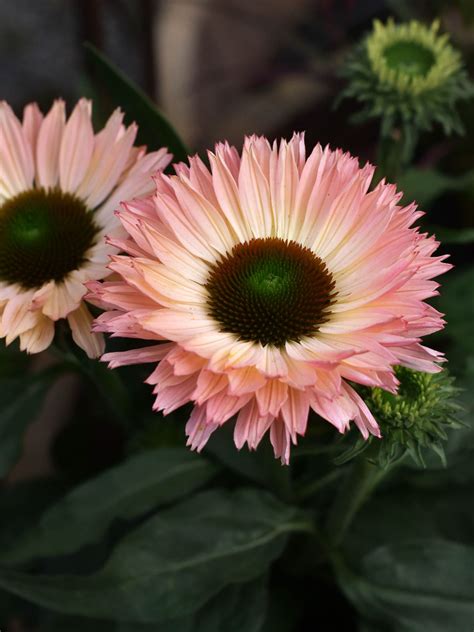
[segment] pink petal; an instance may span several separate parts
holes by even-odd
[[[113,352],[105,354],[102,356],[101,360],[108,363],[109,368],[114,369],[123,366],[148,363],[153,363],[159,361],[175,346],[171,343],[166,344],[153,345],[137,349],[119,352]]]
[[[201,451],[209,439],[212,433],[218,428],[218,424],[213,423],[207,420],[205,409],[205,407],[195,407],[192,412],[185,429],[188,438],[187,445],[189,446],[194,450]]]
[[[85,351],[89,358],[94,358],[98,357],[103,354],[105,346],[104,340],[102,334],[92,333],[92,324],[93,318],[85,303],[81,303],[80,307],[76,310],[68,314],[67,318],[72,334],[74,342]]]
[[[30,188],[33,182],[34,168],[32,149],[26,138],[21,125],[19,121],[8,104],[2,100],[0,104],[0,194],[10,197]]]
[[[234,442],[239,451],[247,441],[250,450],[255,450],[258,446],[261,440],[269,428],[274,419],[270,414],[263,417],[259,415],[258,407],[256,403],[255,399],[251,399],[240,411],[234,429]]]
[[[24,136],[31,148],[33,156],[35,156],[36,144],[38,135],[43,119],[43,115],[38,106],[37,103],[30,103],[24,108],[22,125]]]
[[[290,434],[282,419],[278,418],[273,421],[270,428],[270,440],[274,449],[275,458],[276,457],[281,459],[282,464],[287,465],[289,464],[291,441]]]
[[[93,150],[94,142],[94,136],[91,119],[91,102],[85,99],[81,99],[77,104],[65,126],[62,136],[59,155],[59,179],[61,190],[75,193],[82,181],[88,169]]]
[[[65,125],[66,118],[64,101],[60,100],[56,100],[44,120],[39,131],[36,152],[37,172],[36,177],[38,185],[47,189],[57,186],[59,178],[59,156]]]
[[[266,382],[266,384],[256,391],[256,398],[260,416],[270,415],[274,417],[278,416],[280,410],[287,400],[289,395],[288,385],[276,379],[271,379]]]

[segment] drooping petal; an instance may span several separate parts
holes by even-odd
[[[198,452],[199,452],[203,449],[213,432],[218,428],[218,424],[208,421],[206,415],[205,407],[195,406],[187,423],[185,431],[188,438],[187,445]]]
[[[92,332],[92,327],[93,317],[85,303],[81,303],[80,307],[73,312],[69,313],[67,318],[72,334],[74,342],[85,351],[89,358],[97,358],[103,354],[105,347],[103,336],[102,334]]]
[[[270,415],[266,415],[262,417],[259,413],[258,406],[253,398],[239,411],[234,430],[234,441],[237,448],[241,449],[246,442],[250,449],[255,450],[258,446],[263,437],[275,419]]]
[[[39,353],[47,349],[51,344],[53,340],[55,331],[54,322],[50,319],[39,314],[38,313],[35,326],[23,332],[19,335],[20,341],[20,349],[30,354]]]

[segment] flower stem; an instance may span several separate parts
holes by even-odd
[[[355,516],[374,490],[391,469],[390,467],[383,469],[372,464],[366,458],[362,457],[355,460],[348,472],[334,503],[330,510],[326,526],[329,540],[333,546],[338,547],[342,542]]]
[[[109,370],[97,360],[88,359],[85,354],[69,341],[67,337],[61,331],[56,342],[51,345],[51,349],[60,360],[63,367],[83,377],[93,385],[115,420],[126,429],[130,427],[131,423],[133,407],[129,393],[119,375],[115,372]]]
[[[302,486],[298,491],[297,496],[300,501],[305,500],[326,487],[338,479],[342,474],[342,469],[336,468],[331,470],[325,475],[320,478],[310,482],[306,485]]]
[[[408,123],[404,123],[401,127],[393,128],[388,134],[381,131],[377,153],[378,175],[378,181],[384,177],[390,182],[395,182],[403,170],[406,169],[412,160],[417,141],[417,133],[415,128]]]

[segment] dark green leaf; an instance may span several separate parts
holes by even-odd
[[[474,242],[474,228],[454,229],[432,224],[427,225],[425,224],[423,229],[435,235],[438,240],[445,244],[466,244]]]
[[[205,450],[216,457],[222,464],[244,477],[266,487],[282,499],[288,500],[290,496],[291,476],[290,468],[282,467],[281,462],[275,458],[273,450],[266,436],[256,451],[249,450],[245,447],[237,451],[233,438],[233,429],[231,425],[226,425],[213,435],[207,445]]]
[[[183,448],[143,452],[76,488],[45,513],[39,523],[2,557],[2,561],[17,562],[35,557],[57,556],[74,552],[86,544],[95,542],[101,538],[109,525],[116,519],[133,519],[156,507],[177,500],[201,486],[215,474],[216,468],[206,460]]]
[[[425,169],[413,168],[406,171],[398,180],[400,190],[404,192],[404,199],[407,204],[414,201],[422,208],[427,207],[437,198],[447,192],[452,191],[461,190],[473,184],[474,178],[474,172],[468,172],[459,176],[449,176],[434,169]]]
[[[233,493],[218,491],[202,493],[154,516],[121,541],[102,570],[91,576],[39,576],[5,569],[0,574],[0,585],[13,593],[60,612],[144,623],[162,622],[176,617],[177,612],[187,615],[193,613],[225,587],[233,583],[249,581],[262,575],[274,559],[280,555],[290,532],[309,529],[308,521],[293,508],[283,504],[267,493],[254,490],[241,490]]]
[[[157,149],[161,147],[167,147],[174,157],[175,162],[185,160],[189,152],[171,125],[147,95],[135,85],[100,52],[95,47],[88,43],[86,47],[86,56],[93,70],[93,78],[101,92],[105,92],[114,107],[121,107],[126,114],[127,123],[134,121],[139,125],[138,142],[146,145],[151,150]]]
[[[245,449],[237,450],[232,437],[232,430],[225,425],[219,431],[214,433],[206,446],[205,451],[214,456],[225,466],[250,480],[263,485],[267,484],[267,477],[263,465],[262,460],[258,458],[261,452],[252,451]]]
[[[31,604],[13,595],[2,590],[0,590],[0,630],[7,632],[10,632],[12,622],[15,621],[21,625],[21,622],[30,619],[32,611],[35,607]]]
[[[78,346],[72,346],[66,351],[61,351],[61,358],[65,365],[70,370],[77,372],[89,380],[91,384],[96,390],[116,420],[124,426],[128,426],[133,416],[134,408],[129,393],[125,385],[117,371],[112,371],[103,363],[94,359],[90,359]]]
[[[117,627],[113,622],[109,621],[93,619],[57,614],[47,614],[38,629],[38,632],[117,632]]]
[[[438,478],[439,487],[411,489],[406,487],[400,489],[396,488],[372,499],[360,512],[351,527],[346,543],[346,551],[353,564],[357,565],[359,560],[376,548],[387,545],[400,545],[416,537],[420,537],[459,541],[474,546],[474,507],[471,499],[472,492],[469,486],[457,488],[449,487],[442,488]],[[432,478],[429,472],[421,472],[420,477]],[[448,481],[449,469],[445,471]]]
[[[472,332],[472,324],[474,320],[474,266],[463,270],[451,272],[443,284],[442,291],[436,306],[446,314],[447,324],[446,333],[454,344],[449,355],[450,362],[455,363],[459,370],[465,369],[466,360],[469,355],[474,356],[474,336]]]
[[[7,347],[0,340],[0,379],[17,377],[20,376],[24,376],[28,368],[31,356],[29,356],[25,353],[20,351],[18,345],[14,343]]]
[[[0,380],[0,477],[4,476],[9,471],[16,461],[20,452],[22,438],[28,424],[34,420],[38,414],[43,399],[57,373],[52,370],[26,377]]]
[[[260,632],[265,617],[266,599],[265,578],[260,578],[255,581],[243,584],[234,584],[224,589],[202,607],[196,614],[185,617],[181,617],[164,623],[149,625],[145,624],[119,623],[116,632],[250,632]]]
[[[393,632],[390,628],[384,625],[379,622],[372,623],[368,621],[362,621],[357,629],[360,632]]]
[[[407,543],[382,547],[365,557],[357,574],[341,569],[340,578],[345,592],[362,615],[389,625],[392,632],[453,632],[472,629],[474,618],[474,548],[442,540],[420,540]]]
[[[11,550],[18,538],[29,530],[32,524],[36,524],[39,517],[49,505],[60,497],[65,492],[65,484],[58,480],[45,478],[22,482],[3,486],[0,490],[0,515],[6,517],[0,524],[0,554]]]
[[[265,616],[267,595],[266,594],[265,579],[260,578],[255,581],[244,584],[238,584],[232,585],[225,589],[204,606],[197,614],[191,632],[260,632]],[[173,632],[180,629],[176,627]]]

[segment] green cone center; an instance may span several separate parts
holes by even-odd
[[[38,288],[50,280],[61,281],[69,273],[84,264],[86,253],[95,241],[98,231],[92,215],[81,200],[71,194],[56,190],[32,189],[6,201],[0,208],[0,281],[18,284],[26,289]]]
[[[259,342],[263,345],[283,346],[286,342],[295,341],[315,334],[320,325],[327,321],[335,296],[335,283],[324,262],[309,249],[295,242],[275,238],[254,239],[239,244],[212,266],[206,285],[208,296],[207,306],[209,315],[220,324],[220,330],[238,335],[241,340]]]
[[[435,57],[431,50],[416,42],[408,41],[399,41],[387,47],[383,54],[389,68],[411,76],[425,76],[435,63]]]

